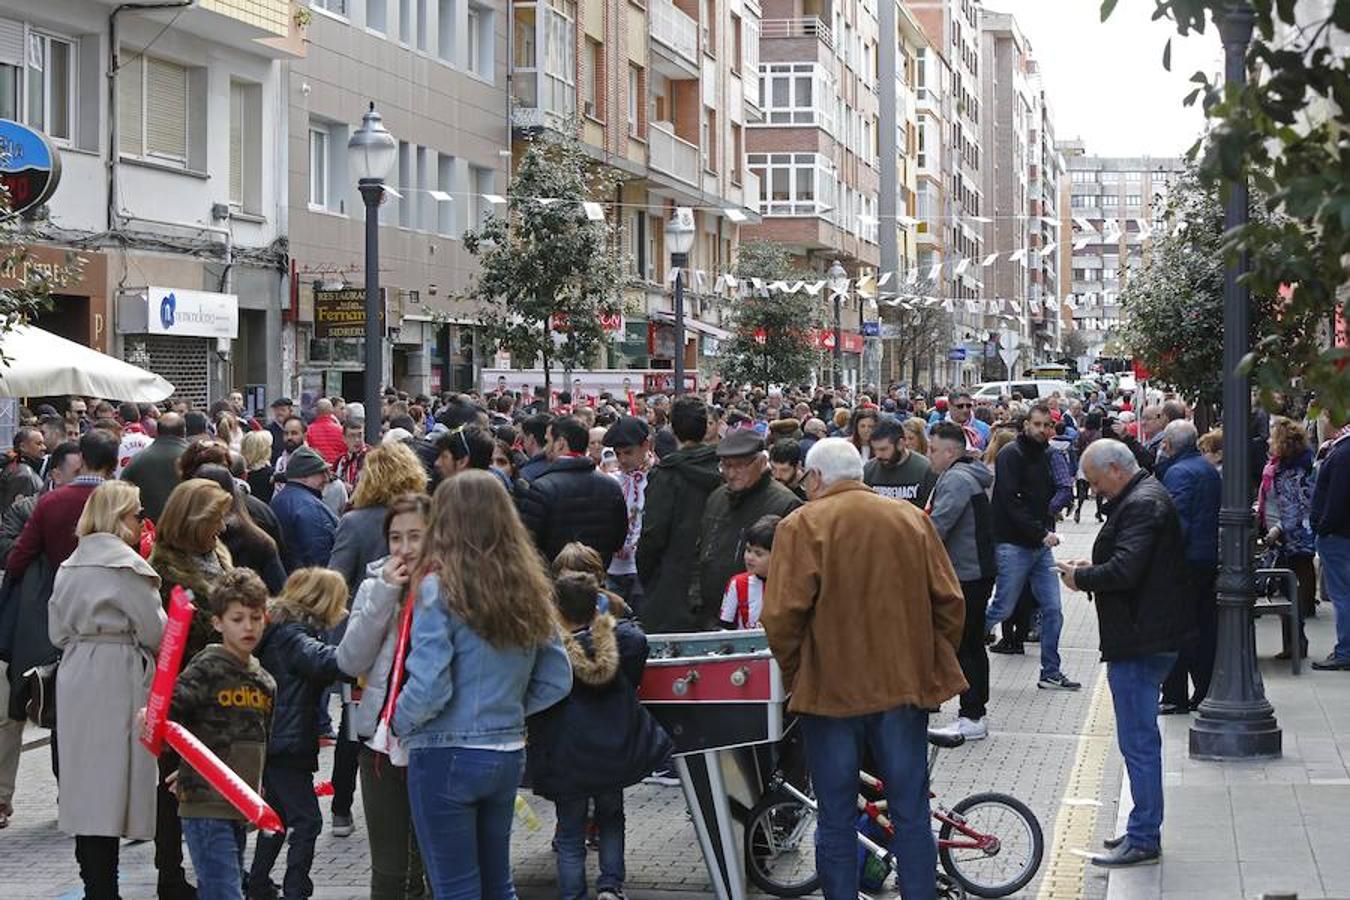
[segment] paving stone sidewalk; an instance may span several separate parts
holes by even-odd
[[[975,791],[1001,790],[1027,801],[1042,823],[1048,848],[1053,848],[1055,822],[1070,784],[1075,754],[1099,669],[1095,615],[1082,596],[1064,593],[1065,622],[1061,642],[1064,671],[1086,686],[1077,694],[1037,690],[1038,650],[1033,643],[1025,656],[992,656],[991,738],[945,754],[938,762],[934,787],[949,804]],[[71,841],[55,829],[56,787],[50,772],[47,747],[37,747],[22,754],[13,824],[0,834],[0,900],[76,900],[81,894]],[[708,881],[680,789],[640,785],[626,792],[628,886],[632,900],[670,900],[710,896]],[[358,791],[355,835],[336,839],[326,828],[319,840],[313,872],[316,900],[351,900],[368,895],[369,853]],[[533,832],[517,823],[512,846],[513,867],[522,898],[535,900],[556,897],[554,859],[549,846],[554,825],[551,804],[530,796],[542,826]],[[122,898],[141,900],[154,896],[153,846],[124,844],[121,857]],[[1114,825],[1119,765],[1110,753],[1100,797],[1079,798],[1103,803],[1094,838],[1105,837]],[[1071,893],[1048,891],[1036,880],[1018,897],[1084,897],[1097,900],[1105,896],[1106,879],[1078,878]],[[1055,554],[1063,559],[1088,555],[1096,526],[1067,524],[1061,528],[1065,541]],[[950,721],[955,714],[954,700],[933,721],[935,725]],[[323,751],[319,778],[326,778],[331,766],[331,750]],[[40,739],[46,732],[30,731],[29,739]]]
[[[1189,717],[1163,716],[1165,804],[1161,865],[1110,874],[1108,900],[1229,900],[1296,893],[1299,900],[1350,898],[1350,717],[1350,672],[1316,672],[1305,665],[1301,676],[1293,676],[1290,664],[1271,658],[1280,648],[1279,622],[1271,616],[1257,622],[1258,659],[1267,694],[1283,732],[1283,757],[1265,762],[1204,762],[1188,758]],[[1313,659],[1325,657],[1334,642],[1333,615],[1328,603],[1320,605],[1318,617],[1306,623]],[[1129,808],[1127,789],[1122,788],[1121,817]]]

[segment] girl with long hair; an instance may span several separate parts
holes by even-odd
[[[563,700],[571,690],[571,671],[552,602],[553,586],[532,541],[499,479],[486,472],[470,469],[442,482],[434,495],[429,526],[416,572],[417,596],[405,682],[397,701],[393,729],[409,752],[408,784],[414,825],[432,893],[439,900],[515,897],[510,864],[510,836],[516,792],[524,767],[525,719]]]
[[[871,457],[870,438],[872,433],[879,421],[879,414],[875,408],[866,408],[861,406],[854,410],[849,419],[848,426],[848,439],[858,451],[865,464]]]

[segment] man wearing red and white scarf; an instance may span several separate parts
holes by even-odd
[[[623,597],[630,607],[637,609],[642,598],[642,590],[636,567],[636,547],[641,534],[647,479],[651,458],[651,427],[643,419],[631,416],[623,416],[604,433],[603,445],[613,449],[620,470],[612,475],[619,483],[623,493],[627,515],[627,529],[623,545],[613,556],[608,568],[609,588]]]
[[[959,425],[966,435],[968,453],[981,453],[987,446],[990,430],[987,424],[973,417],[974,401],[969,393],[959,390],[948,398],[948,410],[945,420]]]

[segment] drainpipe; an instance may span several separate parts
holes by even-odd
[[[108,81],[108,133],[109,141],[107,174],[106,231],[116,231],[119,225],[119,216],[116,206],[116,178],[119,155],[118,106],[118,74],[120,67],[118,28],[118,16],[125,11],[176,9],[191,6],[196,0],[179,0],[174,2],[160,4],[135,2],[118,5],[109,15],[109,61],[107,77]]]

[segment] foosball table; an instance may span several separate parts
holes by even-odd
[[[659,634],[648,635],[649,657],[639,691],[639,699],[668,732],[675,746],[675,762],[717,900],[743,900],[746,895],[746,879],[742,853],[746,812],[757,802],[774,767],[771,747],[783,737],[786,697],[778,664],[769,650],[763,630]]]

